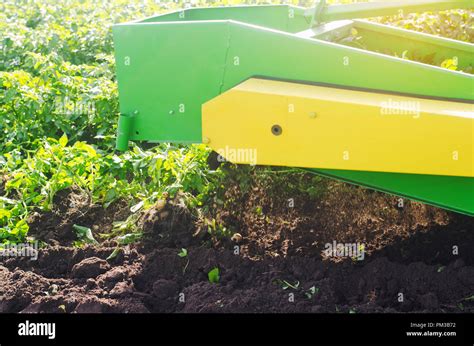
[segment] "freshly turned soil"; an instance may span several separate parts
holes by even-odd
[[[230,184],[224,193],[227,204],[215,207],[206,217],[214,218],[239,235],[230,239],[209,232],[205,222],[190,213],[178,197],[143,213],[138,223],[145,235],[140,243],[126,246],[112,259],[106,260],[116,247],[113,241],[105,241],[96,246],[72,247],[75,236],[72,225],[77,224],[90,227],[99,241],[99,234],[110,232],[113,221],[123,221],[130,213],[126,201],[119,201],[106,208],[94,205],[73,191],[66,191],[56,195],[54,211],[35,214],[30,221],[31,235],[50,244],[41,250],[37,261],[21,258],[0,258],[0,312],[29,312],[84,313],[119,312],[339,312],[343,313],[400,312],[474,312],[474,219],[418,203],[405,201],[403,207],[398,206],[398,198],[336,182],[330,183],[324,195],[314,199],[295,197],[292,208],[287,203],[289,197],[284,192],[270,195],[265,184],[253,182],[249,191],[243,193],[237,185]],[[349,258],[333,258],[322,255],[326,244],[335,241],[342,243],[364,243],[365,257],[360,261]],[[219,268],[219,283],[209,283],[208,272],[215,267]],[[182,248],[187,248],[188,256],[183,258],[178,255]]]

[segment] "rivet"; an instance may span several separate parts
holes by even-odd
[[[273,135],[278,136],[282,134],[282,129],[280,125],[273,125],[271,129],[271,131]]]

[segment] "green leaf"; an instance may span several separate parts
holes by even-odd
[[[117,240],[120,245],[125,245],[133,243],[141,239],[142,235],[141,233],[130,233],[123,236],[117,237]]]
[[[281,285],[282,289],[287,290],[285,289],[291,288],[295,290],[297,290],[299,287],[300,283],[301,282],[297,281],[293,284],[292,284],[285,280],[280,280],[280,278],[277,282]]]
[[[119,254],[121,250],[118,246],[117,248],[115,248],[113,252],[106,258],[107,261],[111,260],[117,257],[118,253]]]
[[[11,212],[9,210],[5,209],[0,209],[0,219],[5,218],[3,217],[8,218],[10,218],[11,214]]]
[[[444,60],[441,64],[441,67],[444,68],[452,70],[457,70],[458,65],[458,61],[456,57],[455,58],[449,59]]]
[[[178,256],[182,258],[187,257],[188,254],[187,249],[183,248],[182,248],[180,253],[178,253]]]
[[[98,244],[98,243],[93,236],[91,229],[87,227],[81,226],[74,224],[73,227],[79,240],[88,243],[94,244]]]
[[[107,191],[105,197],[105,202],[110,202],[114,200],[118,195],[116,190],[115,189],[111,189]]]
[[[216,266],[215,268],[214,267],[208,274],[208,278],[210,283],[218,283],[220,279],[219,270]]]
[[[66,146],[68,142],[68,138],[66,134],[62,134],[64,135],[61,137],[60,136],[59,143],[62,147],[66,147]]]

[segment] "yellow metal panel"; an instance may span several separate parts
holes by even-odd
[[[253,78],[246,81],[203,105],[203,137],[213,149],[235,163],[368,171],[458,176],[474,177],[474,109],[472,104],[342,89]],[[282,133],[276,136],[271,130],[274,125],[281,127]]]

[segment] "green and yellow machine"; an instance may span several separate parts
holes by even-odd
[[[470,74],[438,67],[447,58],[455,59],[460,70],[474,67],[474,45],[357,19],[391,14],[473,7],[473,0],[407,0],[403,1],[376,1],[343,5],[328,5],[322,0],[310,9],[286,5],[192,8],[113,26],[121,114],[118,127],[117,150],[127,150],[129,140],[154,142],[205,143],[234,163],[301,167],[323,175],[474,216],[474,78]],[[415,61],[402,58],[405,52],[412,54]],[[362,38],[355,45],[354,36]],[[255,155],[243,155],[249,150]]]

